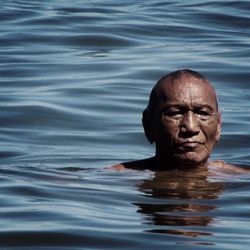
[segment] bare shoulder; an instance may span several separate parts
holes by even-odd
[[[215,160],[217,161],[213,161],[209,162],[209,169],[214,170],[218,170],[224,172],[237,173],[235,174],[240,173],[238,174],[250,173],[250,168],[247,168],[242,166],[238,166],[224,162],[223,160]]]
[[[122,163],[121,164],[117,164],[109,167],[104,168],[105,170],[109,170],[122,171],[127,169]]]
[[[120,163],[104,169],[110,170],[114,170],[121,171],[128,169],[139,170],[154,169],[155,167],[155,161],[154,157],[149,158],[135,161]]]

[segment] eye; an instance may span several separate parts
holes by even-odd
[[[195,111],[195,112],[201,120],[206,120],[210,119],[213,114],[210,110],[204,109],[199,109]]]
[[[203,110],[200,110],[196,112],[198,115],[204,116],[208,116],[211,114],[207,111]]]
[[[163,116],[165,117],[174,118],[172,119],[177,119],[183,116],[183,114],[182,110],[178,109],[168,109],[163,111]]]

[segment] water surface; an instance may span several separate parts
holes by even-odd
[[[141,124],[141,112],[146,106],[150,90],[155,82],[165,74],[180,68],[189,68],[199,71],[212,81],[217,91],[223,116],[223,128],[222,137],[211,159],[221,159],[234,164],[250,167],[250,101],[249,81],[250,31],[250,1],[161,1],[148,1],[142,0],[119,2],[112,0],[103,1],[94,0],[89,3],[81,1],[36,1],[13,0],[1,2],[0,19],[0,101],[0,145],[1,211],[0,246],[4,249],[59,249],[164,249],[246,249],[249,244],[249,176],[224,174],[218,176],[194,173],[161,173],[130,171],[120,172],[104,171],[103,167],[119,162],[150,157],[155,149],[146,141]]]

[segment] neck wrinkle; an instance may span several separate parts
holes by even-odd
[[[175,170],[173,169],[179,170],[177,169],[182,170],[199,169],[203,169],[208,167],[208,165],[207,161],[202,163],[196,164],[182,164],[179,162],[175,161],[169,157],[168,159],[166,156],[162,156],[158,154],[157,153],[154,157],[155,165],[156,168],[160,170]]]

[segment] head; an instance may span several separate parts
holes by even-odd
[[[156,157],[167,164],[176,164],[179,166],[185,166],[189,165],[196,166],[204,165],[209,157],[217,141],[219,140],[221,128],[221,115],[218,109],[218,104],[216,94],[212,85],[203,76],[196,72],[185,69],[176,71],[165,76],[158,81],[152,90],[148,106],[143,113],[143,124],[146,136],[151,143],[155,143],[156,147]]]

